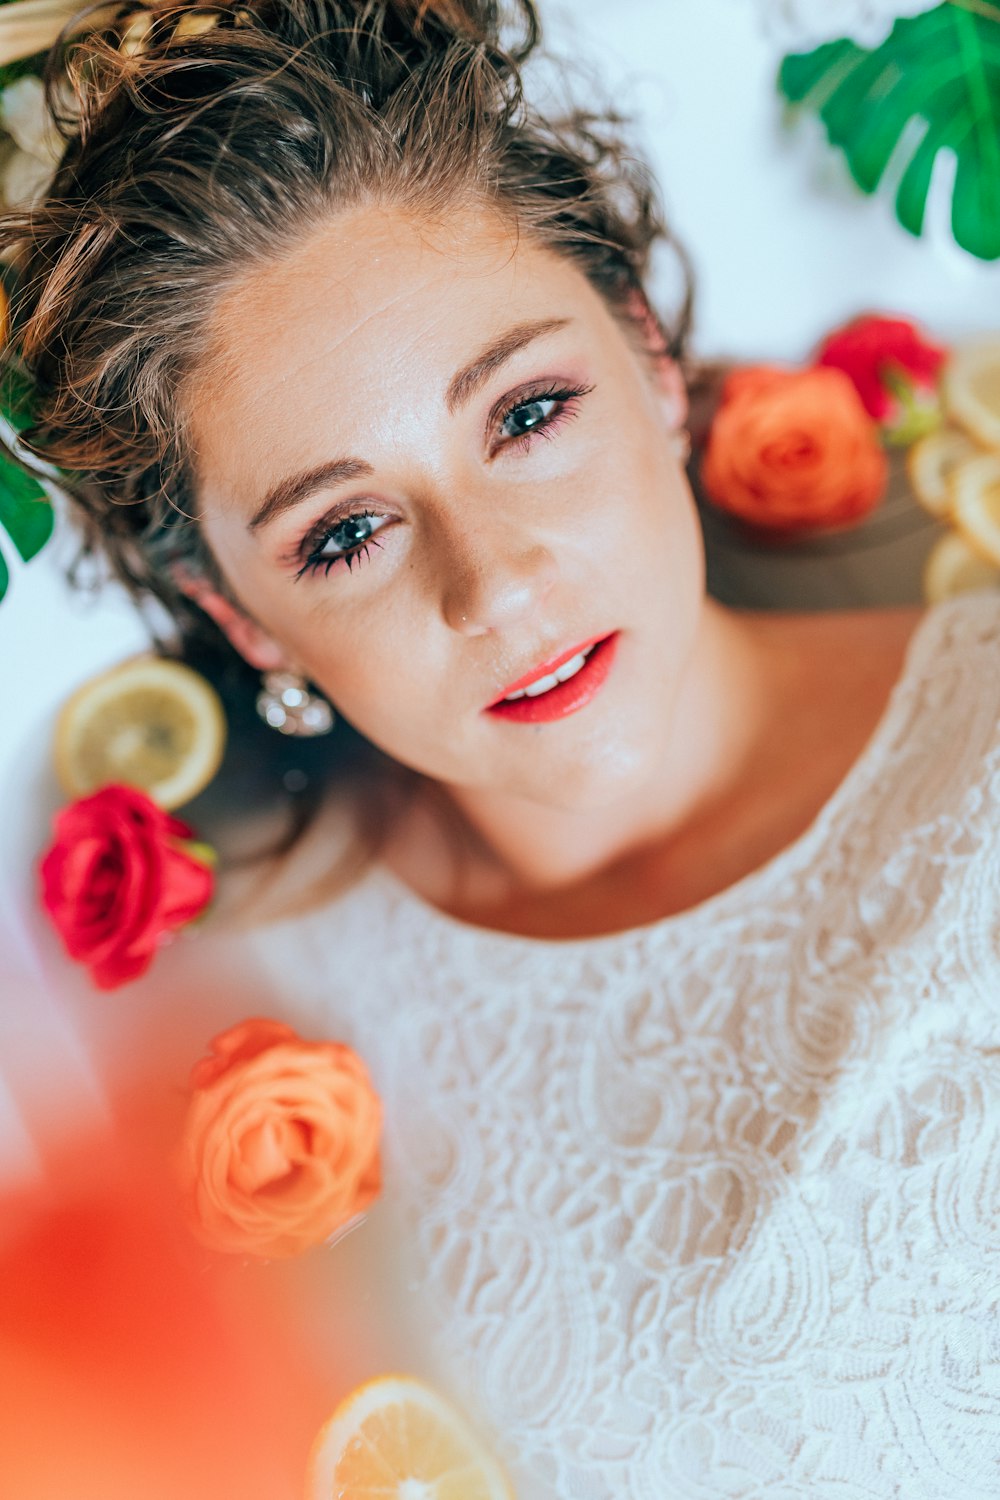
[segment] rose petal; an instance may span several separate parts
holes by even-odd
[[[213,873],[202,861],[190,858],[176,840],[191,830],[165,813],[142,792],[125,786],[109,786],[62,809],[54,821],[54,842],[40,862],[42,902],[70,956],[87,964],[98,987],[109,989],[139,975],[148,967],[162,938],[197,915],[212,897]]]
[[[212,1045],[216,1055],[196,1066],[195,1077],[202,1080],[191,1101],[179,1165],[195,1233],[216,1249],[267,1257],[289,1256],[324,1240],[369,1205],[382,1185],[378,1147],[382,1107],[360,1058],[342,1043],[302,1043],[289,1028],[257,1019],[223,1033]]]
[[[275,1021],[259,1018],[251,1018],[214,1037],[210,1043],[211,1056],[201,1059],[192,1069],[191,1084],[194,1089],[206,1088],[236,1062],[250,1059],[279,1041],[298,1040],[296,1033],[289,1027]]]
[[[839,370],[822,368],[737,384],[733,397],[721,406],[712,425],[701,473],[706,492],[718,505],[760,526],[799,527],[837,524],[864,514],[880,499],[887,481],[887,461],[850,379]]]

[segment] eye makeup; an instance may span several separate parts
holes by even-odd
[[[577,414],[581,400],[593,390],[593,386],[566,387],[545,382],[536,382],[504,396],[491,410],[487,423],[487,437],[491,442],[490,455],[491,459],[513,443],[521,451],[530,446],[534,435],[552,436],[557,428]],[[499,442],[492,436],[516,414],[551,402],[556,409],[521,433],[511,435]]]
[[[393,518],[373,509],[371,503],[359,502],[357,498],[346,498],[330,507],[281,560],[286,565],[297,568],[292,581],[297,581],[308,574],[323,569],[327,575],[335,563],[346,562],[349,572],[355,558],[367,553],[370,546],[381,546],[374,533]],[[336,550],[327,550],[331,541]],[[380,522],[378,527],[371,522]]]
[[[527,452],[539,437],[552,438],[559,427],[577,415],[581,400],[593,390],[593,386],[566,386],[540,380],[505,394],[491,409],[486,426],[490,462],[512,449],[521,453]],[[317,524],[309,529],[286,559],[290,565],[298,565],[294,581],[321,571],[326,578],[337,564],[344,563],[350,573],[355,562],[370,556],[370,546],[382,546],[374,534],[394,518],[373,510],[363,502],[346,499],[327,511]],[[528,424],[523,431],[497,437],[507,423],[518,416]]]

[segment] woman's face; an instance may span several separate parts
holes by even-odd
[[[188,393],[196,476],[205,536],[249,622],[222,618],[237,645],[260,667],[286,661],[312,679],[355,728],[394,759],[442,783],[564,808],[593,808],[637,792],[663,762],[671,734],[673,697],[695,642],[703,593],[703,557],[693,504],[670,437],[678,416],[676,390],[570,261],[520,239],[488,211],[457,212],[442,226],[371,208],[335,219],[284,260],[249,273],[220,302],[211,329],[210,351]],[[499,696],[561,661],[569,672],[596,641],[581,670],[557,687],[494,707]]]

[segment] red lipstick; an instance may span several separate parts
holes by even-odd
[[[522,723],[540,723],[560,719],[581,709],[593,698],[605,681],[613,665],[619,633],[615,632],[609,636],[599,637],[575,646],[506,687],[500,697],[487,707],[487,712],[510,721]],[[569,679],[536,696],[524,696],[511,701],[505,701],[510,693],[521,691],[541,678],[550,675],[578,654],[589,652],[583,667]]]

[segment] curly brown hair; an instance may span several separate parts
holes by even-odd
[[[249,268],[282,255],[309,229],[341,210],[379,201],[438,213],[458,199],[488,201],[536,241],[572,259],[622,318],[632,317],[658,239],[671,243],[647,169],[625,146],[618,118],[575,112],[560,120],[546,120],[526,104],[520,69],[540,40],[533,0],[254,0],[212,8],[212,29],[191,27],[191,8],[150,3],[142,51],[129,53],[110,30],[67,42],[50,69],[51,95],[68,145],[45,199],[0,221],[0,251],[18,270],[7,359],[21,361],[36,389],[35,421],[22,437],[28,452],[61,471],[88,550],[100,553],[138,601],[158,599],[174,623],[182,652],[218,633],[176,585],[178,563],[225,586],[201,536],[182,413],[185,384],[199,365],[213,305]],[[691,311],[688,292],[664,342],[677,355]]]

